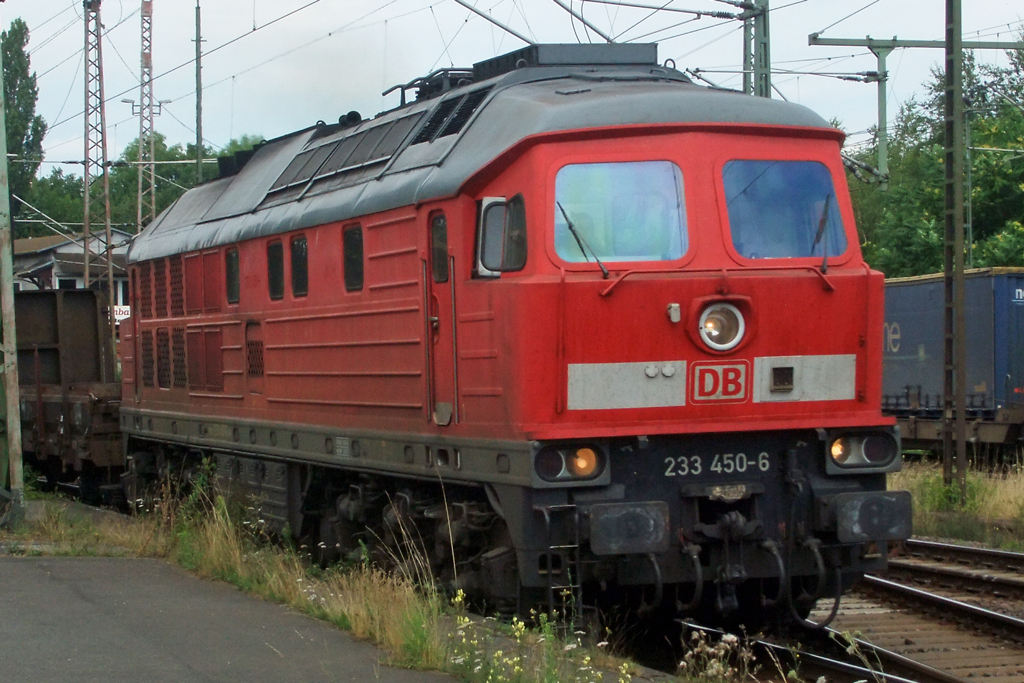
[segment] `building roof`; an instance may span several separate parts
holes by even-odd
[[[48,235],[50,236],[22,238],[13,240],[13,255],[19,255],[30,254],[48,250],[66,243],[72,241],[70,238],[60,235]]]
[[[16,269],[15,277],[29,279],[52,268],[58,268],[58,277],[80,277],[84,275],[84,255],[80,253],[58,253],[45,258],[39,258]],[[90,277],[105,277],[106,269],[106,262],[103,254],[93,254],[90,260],[89,269]],[[113,273],[115,277],[124,277],[126,273],[127,257],[123,254],[112,254]]]
[[[78,235],[73,237],[55,234],[39,237],[20,238],[13,241],[13,255],[17,256],[40,253],[80,240],[82,236]],[[131,237],[133,234],[113,227],[111,231],[112,236]],[[105,240],[105,230],[92,231],[92,238],[101,240]]]
[[[799,105],[695,85],[678,71],[654,64],[601,64],[524,67],[394,110],[352,127],[313,127],[262,145],[237,175],[219,178],[188,191],[139,235],[128,250],[130,263],[353,218],[457,194],[462,187],[495,159],[528,137],[561,131],[610,128],[628,125],[688,123],[743,124],[823,129],[837,140],[842,136],[818,115]]]

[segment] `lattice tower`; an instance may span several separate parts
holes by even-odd
[[[155,105],[153,97],[152,72],[152,34],[153,4],[152,0],[142,0],[141,19],[141,63],[139,113],[140,121],[138,167],[138,201],[137,226],[139,231],[153,220],[156,214],[155,179],[155,146],[154,125]]]
[[[89,288],[90,272],[90,243],[93,227],[102,225],[105,229],[106,247],[106,265],[108,285],[112,295],[111,238],[108,163],[105,141],[106,128],[102,63],[102,25],[100,17],[101,0],[84,0],[83,4],[85,24],[85,132],[83,232],[84,242],[84,285]]]

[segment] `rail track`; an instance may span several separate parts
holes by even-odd
[[[871,661],[878,661],[882,668],[913,680],[952,683],[988,678],[1011,683],[1024,683],[1024,620],[1018,615],[1024,611],[1024,558],[1022,554],[927,541],[913,540],[906,542],[891,561],[887,578],[868,576],[845,602],[831,628],[834,639],[850,643]]]
[[[1020,553],[912,539],[896,549],[896,554],[890,557],[887,578],[892,581],[913,586],[989,610],[1024,619],[1024,553]]]

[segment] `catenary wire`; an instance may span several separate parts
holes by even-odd
[[[71,84],[65,97],[60,109],[54,118],[59,119],[65,108],[72,92],[77,84],[77,80],[82,66],[83,59],[83,55],[79,55],[79,59],[73,76],[71,80]]]
[[[66,12],[70,9],[73,9],[76,3],[75,0],[72,0],[71,4],[68,5],[58,12],[34,27],[30,29],[30,33],[34,32],[40,29],[48,23],[53,20],[60,16]]]
[[[255,29],[239,35],[203,53],[204,57],[212,54],[242,39],[255,33],[322,1],[320,0],[311,0],[304,5],[288,12],[259,26]],[[151,82],[196,62],[193,58],[152,77]],[[50,131],[83,115],[85,111],[81,111],[76,114],[57,122],[50,127]],[[133,91],[135,86],[134,86],[106,98],[103,102],[107,103]]]
[[[444,47],[442,53],[435,61],[432,65],[429,71],[432,72],[435,70],[438,63],[447,51],[450,46],[461,32],[462,30],[475,15],[471,12],[468,12],[467,15],[462,24],[449,41]]]
[[[57,64],[51,67],[41,74],[37,76],[37,81],[74,57],[83,53],[83,49],[81,47],[73,53],[62,60]],[[140,11],[137,10],[122,18],[118,23],[103,31],[103,36],[108,37],[111,32],[123,24]],[[76,23],[82,20],[79,18]]]
[[[27,55],[30,57],[34,56],[37,51],[44,48],[65,32],[77,24],[80,20],[76,19],[71,21],[46,38],[42,39],[40,43],[27,51]]]
[[[454,67],[454,63],[448,50],[449,43],[446,41],[435,13],[433,9],[433,5],[430,5],[429,8],[431,16],[438,31],[443,47],[443,51],[442,55],[447,54],[451,66]]]

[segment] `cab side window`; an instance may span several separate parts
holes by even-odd
[[[444,214],[436,214],[431,221],[431,259],[433,279],[435,283],[448,283],[449,275],[447,227],[446,219]]]
[[[343,229],[343,264],[345,288],[351,292],[363,290],[364,272],[363,249],[363,238],[361,226],[354,226]]]
[[[233,249],[226,250],[225,257],[226,296],[228,304],[237,304],[240,298],[239,261],[239,256],[238,249]]]
[[[291,266],[292,295],[296,297],[305,297],[308,293],[308,264],[307,241],[305,235],[292,238],[290,242]]]
[[[283,246],[281,241],[275,241],[268,244],[267,249],[267,262],[269,295],[272,300],[279,300],[283,298],[284,292],[284,277]]]

